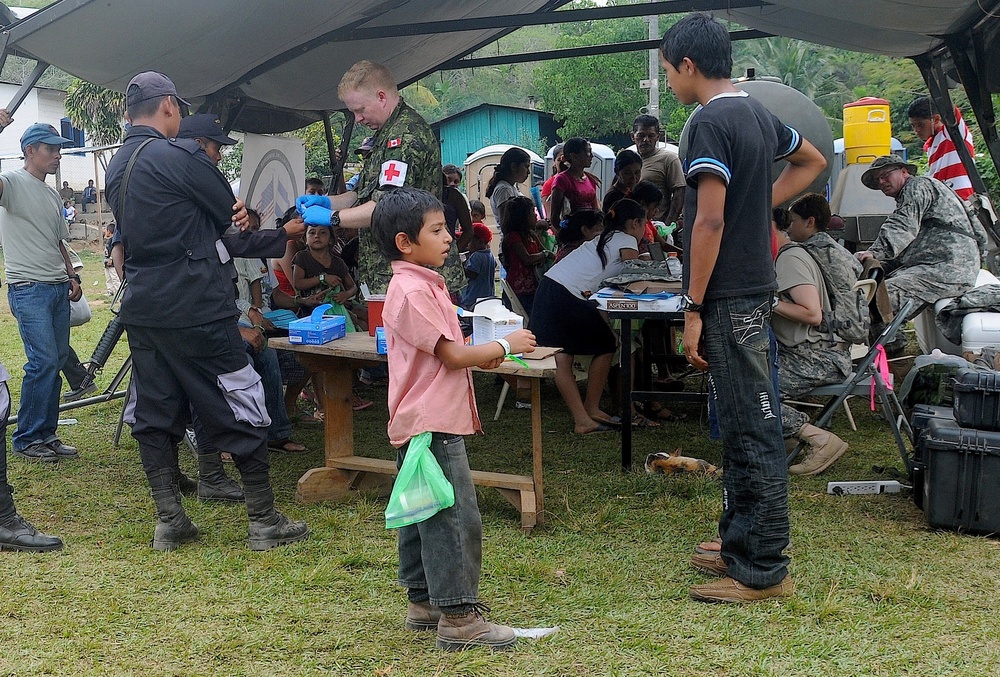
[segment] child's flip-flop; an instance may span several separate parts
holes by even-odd
[[[579,435],[587,435],[601,433],[612,432],[614,428],[612,428],[607,425],[600,423],[597,428],[582,433],[578,433],[574,432],[574,434]]]

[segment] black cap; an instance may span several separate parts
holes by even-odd
[[[177,93],[174,83],[164,74],[154,71],[148,71],[137,74],[130,81],[126,91],[126,107],[130,107],[143,101],[164,96],[175,96],[182,104],[190,106],[189,102],[181,99]]]
[[[177,138],[200,138],[213,140],[223,145],[233,145],[238,142],[226,134],[218,117],[213,114],[199,113],[182,118]]]

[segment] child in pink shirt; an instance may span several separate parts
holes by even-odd
[[[462,436],[481,432],[470,367],[498,368],[509,354],[534,351],[535,337],[527,330],[516,331],[502,340],[478,346],[466,346],[453,304],[441,275],[435,269],[444,265],[452,238],[446,226],[442,203],[428,192],[402,186],[381,197],[372,217],[373,234],[380,251],[391,263],[393,272],[383,311],[389,366],[389,439],[397,451],[397,468],[402,465],[411,437],[432,431],[431,450],[455,491],[455,504],[420,523],[398,529],[399,583],[408,590],[407,629],[437,631],[437,647],[457,651],[474,645],[503,650],[517,642],[512,629],[485,621],[477,592],[482,558],[482,526],[476,494]]]

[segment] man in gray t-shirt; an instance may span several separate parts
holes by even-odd
[[[27,360],[24,368],[17,428],[12,437],[14,455],[32,460],[50,462],[77,455],[77,449],[62,443],[56,435],[59,401],[62,384],[59,372],[67,357],[69,346],[69,303],[82,297],[79,277],[75,273],[63,240],[69,236],[59,195],[45,180],[48,175],[57,173],[60,161],[60,144],[68,142],[50,124],[37,123],[30,126],[21,137],[21,147],[25,157],[25,167],[0,174],[0,236],[4,248],[9,306],[17,321]],[[11,123],[10,113],[0,108],[0,126],[5,127]]]

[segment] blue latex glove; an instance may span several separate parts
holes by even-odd
[[[325,226],[329,227],[331,223],[332,209],[319,205],[307,206],[302,213],[302,219],[307,226]],[[312,197],[321,197],[319,196],[309,196]]]
[[[304,216],[306,209],[312,206],[320,206],[329,210],[332,206],[329,197],[317,195],[301,195],[296,200],[296,207],[300,216]]]

